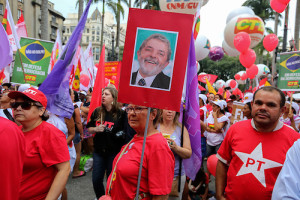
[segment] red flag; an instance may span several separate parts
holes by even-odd
[[[101,53],[101,55],[98,66],[98,69],[95,81],[93,92],[91,100],[90,107],[87,119],[87,123],[89,120],[91,115],[95,109],[101,105],[102,101],[102,90],[105,86],[104,70],[105,60],[105,46],[104,44]]]
[[[217,75],[207,74],[202,74],[198,76],[198,81],[203,82],[201,83],[206,83],[206,79],[212,84],[215,82],[218,76]]]
[[[117,67],[117,74],[116,81],[115,85],[118,91],[119,85],[120,76],[122,64],[120,60],[119,63]]]
[[[206,91],[206,89],[199,84],[198,85],[198,89],[199,87],[200,91]]]
[[[16,26],[17,30],[17,33],[20,40],[20,37],[28,37],[27,30],[26,31],[26,26],[23,15],[23,12],[21,12],[21,15]]]

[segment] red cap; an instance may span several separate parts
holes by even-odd
[[[25,96],[34,101],[41,103],[43,107],[47,108],[47,99],[43,92],[32,87],[29,88],[22,92],[17,91],[13,91],[8,94],[8,97],[12,99],[15,99],[19,97],[23,97]]]

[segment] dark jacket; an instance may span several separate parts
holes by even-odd
[[[159,72],[161,73],[157,74],[150,87],[157,88],[165,89],[169,89],[170,81],[170,77],[166,75],[162,72]],[[132,84],[137,84],[136,81],[137,73],[139,72],[134,72],[133,74],[132,72],[131,83]]]

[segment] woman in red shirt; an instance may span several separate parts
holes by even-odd
[[[57,199],[62,192],[67,182],[70,171],[70,158],[65,135],[58,129],[54,126],[46,122],[49,116],[46,114],[47,100],[46,96],[40,91],[34,88],[29,88],[23,92],[14,91],[9,93],[8,96],[16,101],[12,105],[15,120],[22,124],[21,128],[24,134],[26,147],[22,177],[19,198],[21,200],[36,199],[34,200],[51,199]]]

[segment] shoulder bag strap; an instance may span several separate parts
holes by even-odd
[[[112,174],[109,185],[108,194],[106,195],[110,195],[110,193],[112,181],[114,177],[114,175],[118,162],[120,159],[124,154],[128,146],[131,142],[133,139],[131,139],[124,148],[118,158],[115,165],[113,170],[112,173]]]

